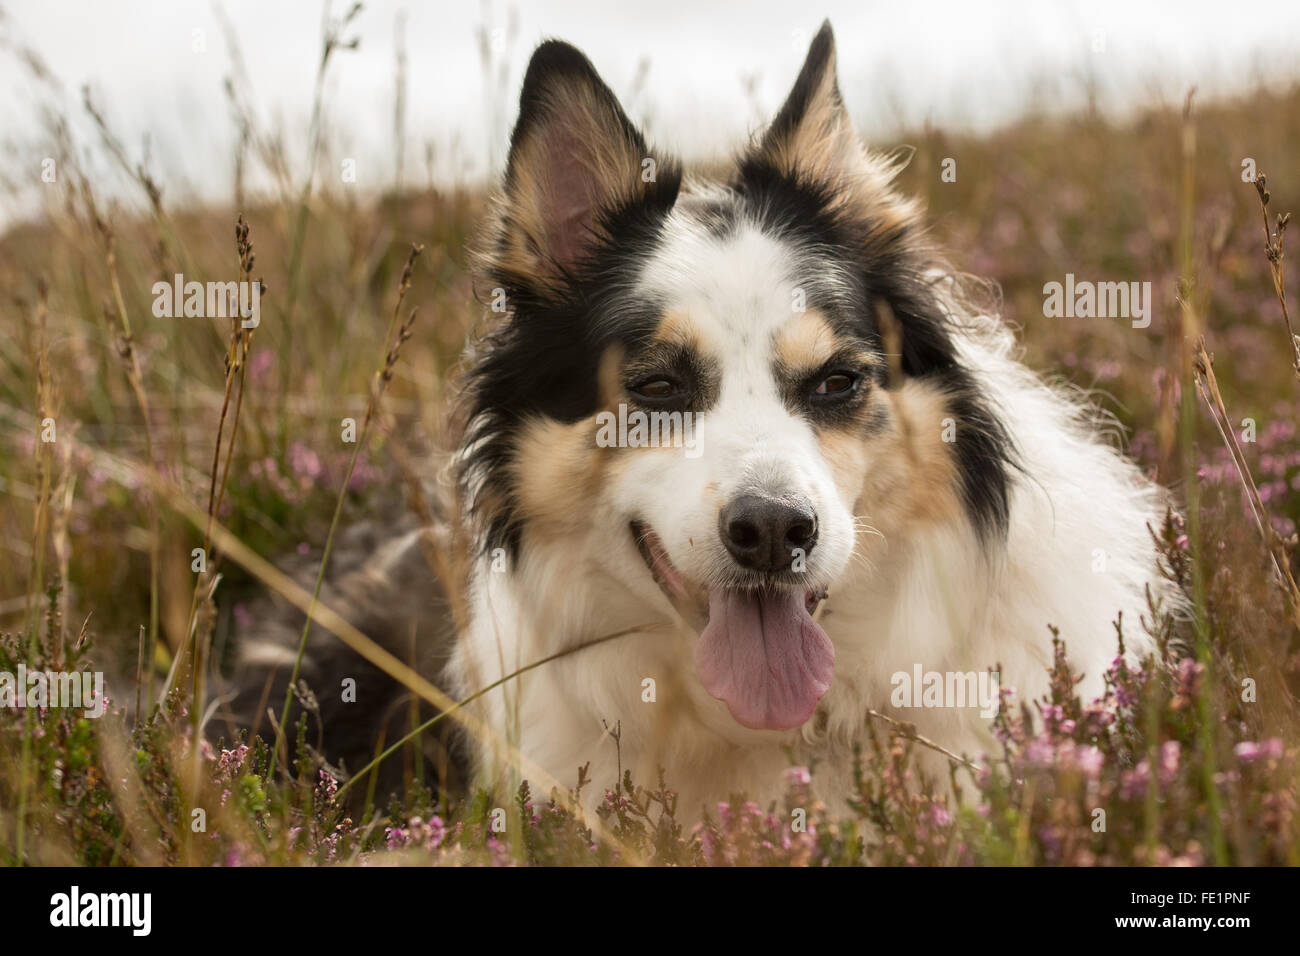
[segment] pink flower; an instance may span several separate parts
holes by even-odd
[[[1159,777],[1161,784],[1167,786],[1177,774],[1181,755],[1181,746],[1179,742],[1171,740],[1164,743],[1160,751]]]
[[[254,385],[262,384],[273,364],[273,357],[270,351],[257,351],[249,361],[248,373]]]
[[[287,452],[289,466],[294,475],[306,486],[321,477],[323,473],[323,468],[319,455],[313,450],[298,440],[290,445]]]
[[[1280,759],[1283,754],[1283,746],[1281,738],[1271,738],[1265,741],[1259,742],[1244,741],[1237,744],[1234,748],[1234,753],[1241,762],[1250,763],[1262,760],[1275,759]]]
[[[1098,775],[1104,765],[1104,755],[1099,748],[1090,745],[1078,748],[1076,752],[1076,764],[1084,774],[1090,777],[1094,777]]]

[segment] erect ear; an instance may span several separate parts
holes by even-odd
[[[865,155],[840,96],[837,78],[834,36],[830,23],[826,20],[812,41],[804,65],[786,101],[765,133],[757,148],[759,154],[784,175],[833,186],[861,172],[865,163]]]
[[[533,54],[523,83],[518,120],[511,138],[495,265],[552,289],[559,286],[603,235],[606,216],[654,192],[664,171],[589,60],[572,45],[553,40],[543,43]]]

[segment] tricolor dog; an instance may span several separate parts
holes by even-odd
[[[1176,606],[1149,529],[1163,522],[1167,496],[1102,437],[1108,421],[1077,395],[1046,384],[1017,360],[1012,334],[964,293],[962,280],[927,243],[918,208],[891,185],[898,164],[863,148],[838,91],[832,32],[823,26],[781,111],[718,179],[695,178],[645,139],[583,53],[562,42],[544,42],[528,66],[505,174],[475,259],[481,294],[503,302],[467,356],[455,473],[474,556],[465,623],[454,634],[427,567],[416,572],[420,529],[392,541],[339,588],[340,599],[366,605],[354,619],[407,660],[410,634],[432,679],[459,700],[542,658],[556,658],[505,681],[469,706],[491,732],[465,738],[474,781],[509,785],[520,767],[571,788],[586,763],[594,800],[622,766],[646,783],[662,768],[687,817],[738,791],[764,802],[780,794],[789,762],[815,762],[814,788],[833,809],[850,795],[853,747],[869,733],[869,709],[900,718],[949,750],[976,755],[990,746],[989,680],[1027,699],[1045,691],[1055,626],[1093,694],[1117,651],[1115,621],[1122,613],[1128,649],[1144,650],[1148,597]],[[381,721],[337,707],[352,770],[370,759]],[[313,643],[304,675],[330,689],[348,666],[333,644]],[[284,663],[289,655],[252,644],[249,661]],[[967,701],[924,690],[933,673],[941,690],[971,688]],[[401,709],[395,692],[382,702],[399,730]]]

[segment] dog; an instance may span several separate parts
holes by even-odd
[[[458,750],[468,781],[507,789],[520,779],[573,789],[584,766],[588,807],[626,771],[648,783],[662,770],[686,818],[737,792],[764,803],[781,795],[790,763],[814,765],[813,788],[833,811],[852,799],[854,750],[867,742],[874,713],[906,722],[953,753],[981,754],[993,745],[990,717],[1008,687],[1025,701],[1046,691],[1057,627],[1088,696],[1097,694],[1117,653],[1115,621],[1122,619],[1127,652],[1141,655],[1153,642],[1138,621],[1181,602],[1150,531],[1163,523],[1170,497],[1106,440],[1114,425],[1081,395],[1043,381],[1018,361],[1013,335],[927,242],[920,208],[893,185],[901,162],[862,147],[840,95],[830,24],[819,30],[784,106],[718,180],[689,176],[672,156],[651,148],[587,58],[566,42],[545,41],[528,64],[503,181],[474,256],[476,280],[494,309],[467,356],[454,475],[474,560],[466,585],[468,622],[453,635],[446,626],[446,597],[418,565],[415,527],[338,591],[371,594],[361,619],[402,646],[417,630],[429,643],[417,656],[457,700],[482,692],[465,708],[481,726]],[[348,665],[321,662],[341,652],[322,634],[309,649],[307,674],[329,685]],[[373,755],[376,726],[396,719],[392,710],[368,725],[353,713],[354,769]],[[285,669],[293,642],[254,642],[245,661]]]

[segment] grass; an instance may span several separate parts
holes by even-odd
[[[1121,126],[1093,114],[1035,118],[978,139],[919,129],[905,138],[917,149],[901,185],[929,202],[937,236],[963,268],[999,282],[1004,316],[1020,327],[1029,362],[1096,393],[1128,433],[1131,453],[1188,506],[1153,532],[1198,609],[1190,634],[1153,608],[1144,622],[1116,622],[1117,654],[1100,701],[1075,698],[1067,621],[1060,626],[1050,696],[1037,702],[1008,699],[997,728],[1001,751],[952,769],[960,801],[916,771],[916,749],[944,747],[881,715],[859,759],[854,813],[832,820],[816,800],[817,768],[791,767],[785,801],[758,807],[737,794],[697,829],[681,826],[671,780],[589,780],[575,768],[576,791],[600,788],[600,812],[579,814],[576,792],[519,761],[520,789],[459,800],[429,789],[416,740],[430,722],[375,751],[407,762],[407,792],[389,807],[349,800],[373,782],[364,772],[346,780],[321,760],[284,702],[274,743],[207,745],[199,731],[252,598],[270,588],[443,710],[456,704],[336,616],[276,565],[295,551],[326,571],[335,532],[405,490],[406,504],[427,518],[417,463],[455,439],[444,431],[456,359],[482,313],[466,271],[465,246],[486,202],[480,190],[393,187],[378,197],[327,184],[317,171],[332,164],[322,93],[314,101],[309,167],[295,178],[277,136],[257,125],[246,80],[236,75],[228,89],[240,126],[239,168],[261,163],[279,189],[249,196],[240,178],[230,205],[171,207],[146,163],[134,163],[89,95],[84,99],[98,143],[77,143],[65,118],[52,113],[44,144],[61,172],[39,216],[0,235],[0,304],[11,332],[0,343],[0,668],[104,669],[115,698],[99,721],[69,710],[0,708],[0,859],[11,864],[679,863],[684,864],[1298,864],[1300,621],[1294,576],[1300,505],[1300,355],[1286,298],[1283,211],[1300,200],[1300,89],[1259,92],[1237,101],[1156,108]],[[1149,330],[1110,320],[1044,319],[1042,285],[1069,271],[1083,278],[1152,280],[1157,312]],[[174,275],[263,282],[262,324],[253,332],[232,321],[154,317],[151,287]],[[112,204],[98,195],[95,157],[127,173],[139,199]],[[1157,636],[1160,652],[1137,667],[1117,655],[1124,637],[1145,626]],[[349,47],[349,17],[324,23],[321,78],[334,54]],[[430,554],[431,572],[454,584],[463,553]],[[957,182],[940,181],[942,158],[957,158]],[[1242,181],[1246,157],[1270,176]]]

